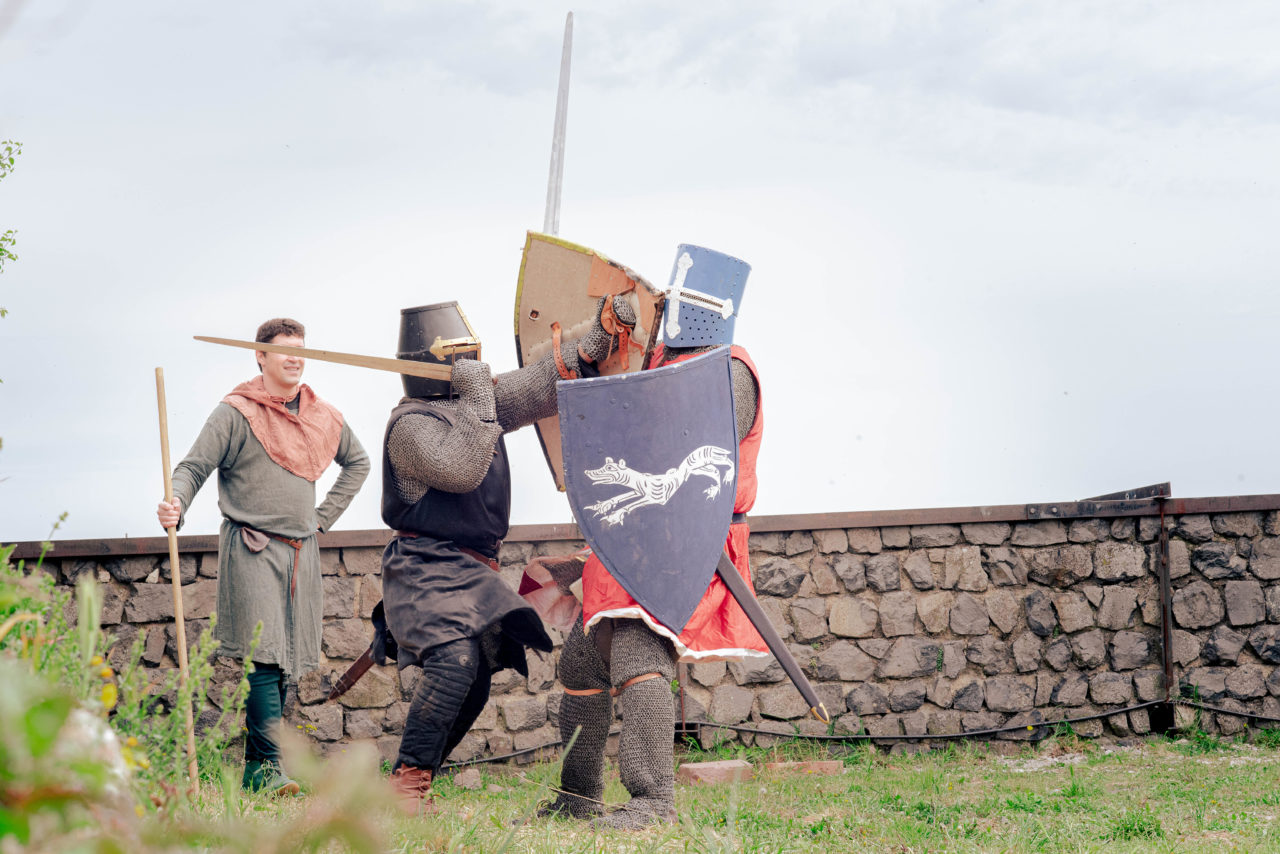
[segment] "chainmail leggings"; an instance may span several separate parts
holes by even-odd
[[[470,729],[483,709],[489,697],[491,674],[484,660],[479,639],[465,638],[430,648],[423,656],[421,676],[417,684],[407,717],[395,768],[406,767],[436,771]]]

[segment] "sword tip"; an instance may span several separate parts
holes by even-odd
[[[823,703],[819,703],[816,707],[811,708],[811,714],[819,721],[825,724],[829,724],[831,721],[830,715]]]

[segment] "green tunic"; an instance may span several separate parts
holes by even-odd
[[[224,517],[220,532],[216,639],[222,642],[218,653],[242,659],[247,656],[256,624],[262,622],[262,636],[253,656],[253,661],[275,664],[294,677],[319,665],[323,600],[319,555],[315,532],[328,530],[352,500],[371,467],[364,449],[345,421],[335,458],[342,470],[322,504],[317,508],[315,484],[284,469],[270,458],[241,413],[229,404],[220,403],[210,416],[186,457],[175,467],[172,486],[184,512],[213,470],[218,471],[219,507]],[[272,538],[261,552],[251,552],[243,540],[240,529],[244,526],[302,542],[301,551]],[[290,591],[296,553],[297,559],[295,591]]]

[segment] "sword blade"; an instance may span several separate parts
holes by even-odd
[[[830,715],[775,628],[727,554],[722,552],[716,569],[717,573],[757,630],[788,676],[810,707],[810,714],[823,723],[830,723]]]
[[[568,12],[566,19],[554,125],[547,199],[544,221],[543,233],[554,235],[558,233],[560,201],[563,178],[563,168],[572,45],[572,12]]]
[[[451,367],[409,360],[371,356],[282,345],[203,336],[192,336],[198,341],[258,351],[281,353],[311,359],[431,379],[450,380],[452,371]]]

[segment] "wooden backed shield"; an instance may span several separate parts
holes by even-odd
[[[575,340],[586,334],[595,318],[597,304],[604,295],[625,295],[635,311],[637,323],[625,352],[620,349],[599,365],[602,376],[641,371],[662,335],[660,328],[664,299],[663,293],[630,269],[589,248],[550,235],[531,231],[527,236],[519,274],[515,310],[515,336],[519,366],[533,364],[552,350],[553,324],[558,323],[562,340]],[[534,424],[558,490],[566,490],[559,419],[551,416]]]

